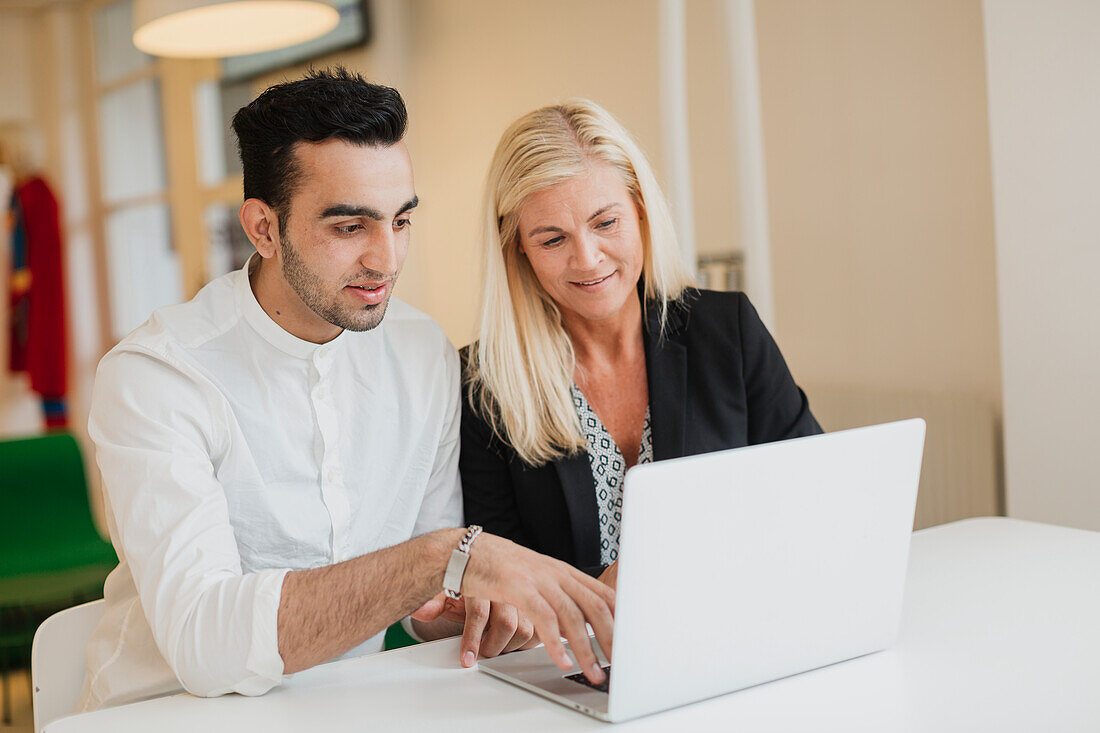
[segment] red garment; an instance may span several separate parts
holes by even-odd
[[[58,203],[45,181],[36,176],[18,186],[14,197],[19,209],[18,216],[25,233],[26,265],[30,272],[29,289],[24,295],[26,307],[22,312],[27,321],[22,324],[13,324],[11,349],[12,369],[29,372],[32,390],[50,401],[62,401],[67,391],[67,365],[63,262]],[[57,417],[53,416],[53,426],[57,426]]]

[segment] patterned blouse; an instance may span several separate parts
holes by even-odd
[[[597,499],[600,534],[601,564],[608,565],[618,559],[619,539],[622,514],[622,496],[626,463],[617,445],[578,387],[574,383],[571,387],[572,396],[585,438]],[[649,463],[653,461],[650,411],[647,405],[643,428],[638,463]]]

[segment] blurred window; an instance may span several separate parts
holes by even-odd
[[[182,298],[182,281],[178,259],[171,245],[170,225],[168,205],[162,204],[141,205],[118,209],[108,215],[106,228],[107,232],[109,272],[112,312],[112,327],[116,336],[121,337],[143,323],[152,311],[162,306],[179,302]]]
[[[204,210],[205,258],[207,277],[212,279],[241,267],[254,250],[240,226],[237,214],[241,199],[241,179],[242,169],[238,154],[236,140],[231,128],[232,118],[239,109],[249,103],[255,96],[251,82],[230,82],[208,79],[195,86],[194,97],[196,145],[199,164],[199,178],[204,190],[206,205]]]
[[[182,280],[179,260],[172,243],[159,65],[153,58],[137,50],[131,42],[132,0],[120,0],[96,8],[92,14],[94,61],[94,101],[98,148],[101,213],[105,234],[112,336],[118,340],[146,320],[155,308],[182,300]]]
[[[217,202],[207,207],[205,214],[205,224],[208,243],[207,254],[207,268],[213,277],[241,268],[255,250],[239,223],[237,205]]]
[[[121,0],[98,8],[94,11],[92,19],[96,60],[96,82],[100,85],[113,83],[153,65],[153,58],[134,47],[131,41],[132,31],[132,4],[130,0]]]
[[[163,192],[166,186],[163,129],[161,118],[161,101],[158,81],[153,78],[138,81],[102,94],[98,100],[98,122],[101,163],[102,196],[105,204],[112,205],[137,197],[143,197]]]
[[[227,178],[242,174],[242,169],[237,150],[236,140],[231,128],[232,119],[236,112],[254,98],[251,82],[220,82],[214,79],[209,79],[195,86],[195,120],[201,183],[205,186],[211,187],[223,184]]]

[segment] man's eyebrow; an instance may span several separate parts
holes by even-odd
[[[538,234],[547,233],[561,233],[565,230],[555,226],[541,226],[529,231],[527,236],[532,237]],[[618,202],[613,202],[602,207],[592,214],[587,221],[590,222],[610,210],[619,206]]]
[[[369,207],[349,204],[336,204],[328,207],[320,214],[321,219],[337,217],[363,217],[382,222],[385,218],[381,213],[374,209]]]
[[[370,207],[350,204],[336,204],[328,207],[322,212],[319,218],[323,219],[339,217],[365,217],[377,221],[384,221],[388,218],[380,212]],[[419,198],[415,196],[404,203],[394,216],[405,213],[416,207],[419,203]]]

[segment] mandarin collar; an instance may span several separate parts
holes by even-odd
[[[322,354],[340,347],[346,339],[347,329],[342,330],[338,336],[322,345],[296,337],[270,318],[258,302],[251,287],[248,270],[252,261],[251,256],[236,274],[236,281],[234,286],[236,305],[250,326],[271,345],[293,357],[305,359],[310,359],[322,349]]]

